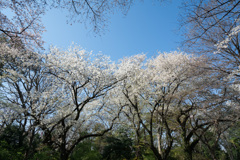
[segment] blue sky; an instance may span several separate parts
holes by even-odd
[[[88,51],[92,51],[97,54],[100,50],[104,54],[110,56],[112,60],[116,61],[124,57],[142,53],[146,53],[148,57],[156,55],[158,51],[167,52],[177,50],[180,40],[180,36],[178,33],[178,28],[179,8],[180,4],[179,1],[174,1],[162,2],[151,0],[142,2],[136,2],[130,9],[126,16],[119,12],[116,13],[110,17],[108,27],[106,32],[100,36],[93,33],[90,27],[84,24],[74,23],[70,25],[66,23],[68,13],[66,11],[55,9],[48,11],[43,17],[43,23],[45,26],[47,31],[43,35],[43,39],[46,41],[45,48],[49,48],[50,45],[56,46],[65,49],[73,43],[75,43]]]

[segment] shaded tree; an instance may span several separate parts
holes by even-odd
[[[1,159],[29,159],[33,156],[37,149],[37,148],[41,141],[39,135],[35,135],[33,141],[32,139],[32,143],[29,143],[28,135],[27,135],[23,129],[18,126],[13,124],[6,127],[3,130],[0,134],[0,138],[1,148],[2,152],[0,153],[1,157]]]
[[[89,160],[98,160],[102,159],[102,156],[99,151],[97,147],[99,147],[95,144],[95,140],[90,138],[84,140],[76,146],[73,152],[70,157],[71,160],[82,160],[80,159]]]
[[[113,159],[120,160],[125,159],[129,160],[133,158],[134,158],[133,146],[133,142],[131,138],[127,134],[127,132],[118,132],[118,135],[116,136],[108,136],[105,138],[106,144],[104,148],[103,149],[103,159],[109,160]]]

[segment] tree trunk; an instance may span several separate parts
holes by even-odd
[[[153,146],[151,146],[151,150],[152,150],[154,154],[156,159],[159,160],[163,160],[163,159],[156,148]]]
[[[211,156],[213,160],[217,160],[216,155],[214,150],[210,149],[209,148]]]
[[[137,144],[136,151],[135,155],[137,160],[143,160],[143,158],[141,150],[140,142],[138,139]]]
[[[141,152],[140,147],[137,147],[136,154],[137,155],[135,155],[137,160],[143,160],[143,157]]]
[[[61,144],[60,149],[60,160],[68,160],[69,154],[69,152],[66,148],[66,141],[63,141],[65,142]],[[65,137],[64,135],[63,137]],[[63,140],[65,140],[64,138]]]
[[[27,160],[28,159],[31,152],[32,151],[34,151],[34,149],[32,145],[35,137],[35,129],[36,128],[32,129],[30,137],[30,140],[28,146],[29,146],[25,154],[25,156],[24,160]]]
[[[143,158],[141,150],[141,145],[140,141],[141,143],[140,137],[141,139],[140,130],[140,123],[138,123],[138,128],[136,129],[135,130],[137,138],[137,144],[136,151],[135,155],[137,160],[143,160]]]
[[[66,152],[61,152],[61,154],[60,157],[61,155],[60,159],[63,160],[68,160],[69,154],[65,151]]]
[[[184,160],[192,160],[192,148],[191,150],[190,146],[185,146],[184,149],[184,151],[183,155],[184,153],[183,157],[184,155]]]
[[[163,155],[161,148],[161,136],[158,132],[157,136],[157,140],[158,150],[159,154]]]

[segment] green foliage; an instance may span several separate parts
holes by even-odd
[[[33,160],[58,160],[60,156],[60,154],[58,152],[51,148],[45,145],[40,145],[37,149],[37,153],[35,153],[32,159]]]
[[[232,151],[235,158],[236,156],[236,159],[240,159],[240,138],[238,137],[232,137],[232,140],[231,138],[230,142],[232,146]]]
[[[184,158],[182,152],[183,154],[183,148],[179,146],[175,146],[175,148],[174,146],[170,153],[169,160],[183,160]]]
[[[9,125],[1,132],[0,137],[0,159],[6,159],[17,160],[28,159],[33,156],[33,155],[36,151],[36,149],[40,143],[40,138],[38,134],[35,134],[31,144],[29,147],[29,141],[27,135],[23,129],[16,125]],[[4,158],[1,157],[6,157]]]
[[[5,141],[0,141],[0,159],[3,160],[22,160],[24,157],[23,152],[22,154],[23,148],[14,148]]]
[[[15,125],[10,125],[12,126],[7,126],[3,131],[0,136],[0,159],[11,160],[20,160],[24,158],[24,152],[27,148],[25,141],[26,141],[26,137],[22,134],[24,133],[22,129]]]
[[[155,160],[155,156],[151,149],[147,148],[146,148],[143,153],[143,156],[144,160]]]
[[[237,123],[229,129],[225,135],[225,141],[224,139],[221,141],[223,145],[226,150],[229,157],[230,158],[231,156],[231,159],[240,159],[240,123]]]
[[[133,144],[132,139],[128,136],[126,132],[120,132],[120,134],[115,137],[113,136],[106,137],[106,141],[107,145],[104,147],[103,154],[103,159],[108,160],[113,160],[111,159],[117,160],[121,160],[125,159],[129,160],[133,158],[134,157],[133,150]]]
[[[171,160],[185,160],[186,158],[184,152],[184,148],[180,146],[174,146],[170,153],[170,155],[168,159]],[[192,159],[195,160],[208,160],[212,159],[210,157],[206,157],[206,155],[195,152],[194,151]]]
[[[25,145],[24,147],[24,141],[26,140],[26,136],[24,136],[24,131],[22,129],[15,125],[9,125],[11,126],[7,126],[4,130],[0,136],[0,140],[3,140],[7,142],[11,147],[15,148],[26,147]]]
[[[74,150],[70,158],[72,160],[101,160],[102,158],[102,157],[98,150],[97,149],[96,145],[95,145],[91,139],[88,139],[83,142],[78,144]]]

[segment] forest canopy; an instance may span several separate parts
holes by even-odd
[[[83,21],[87,20],[93,25],[96,32],[105,24],[107,15],[120,8],[125,13],[134,2],[125,0],[121,1],[114,0],[98,1],[90,0],[80,1],[10,0],[8,1],[0,1],[0,8],[12,10],[15,15],[11,18],[0,11],[1,23],[0,30],[1,34],[0,43],[0,72],[1,76],[0,95],[0,159],[32,160],[59,159],[63,160],[92,159],[121,160],[144,159],[173,160],[177,159],[190,160],[208,159],[235,160],[240,158],[239,123],[240,108],[239,99],[239,56],[240,52],[239,39],[239,11],[240,1],[234,0],[193,0],[185,1],[184,5],[186,13],[183,22],[185,40],[183,50],[168,52],[159,52],[156,56],[148,57],[144,54],[138,54],[123,58],[118,62],[114,62],[107,56],[103,54],[94,54],[74,44],[66,50],[55,47],[51,47],[49,51],[43,53],[43,41],[41,37],[44,28],[41,22],[41,17],[47,7],[59,8],[66,7],[73,16],[80,16]]]

